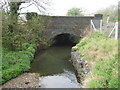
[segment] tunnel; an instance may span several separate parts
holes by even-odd
[[[64,33],[62,34],[56,35],[53,39],[53,47],[54,45],[59,46],[72,46],[76,45],[77,42],[78,44],[79,40],[75,35],[67,34],[69,33]]]

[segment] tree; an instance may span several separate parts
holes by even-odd
[[[102,14],[103,14],[103,22],[106,23],[108,15],[110,17],[109,20],[109,22],[116,22],[118,19],[118,6],[112,5],[104,9],[99,10],[97,13]]]
[[[38,9],[39,11],[43,11],[40,9],[45,9],[43,10],[47,9],[43,6],[46,4],[47,4],[47,0],[20,0],[22,1],[18,0],[21,2],[7,2],[11,0],[2,0],[2,2],[0,2],[0,6],[3,12],[4,12],[3,15],[4,13],[3,17],[5,18],[2,18],[3,22],[2,31],[3,31],[2,33],[3,43],[2,41],[3,45],[6,45],[6,47],[10,47],[11,50],[15,50],[16,48],[20,48],[21,50],[21,46],[24,41],[25,43],[25,40],[27,40],[22,38],[27,38],[27,34],[31,34],[30,33],[26,33],[26,34],[23,32],[27,32],[31,30],[26,30],[26,27],[19,23],[18,22],[18,17],[20,13],[20,10],[28,7],[32,5],[35,5]],[[25,7],[20,7],[21,4],[25,4],[23,3],[28,3],[29,5]]]
[[[120,2],[118,2],[118,21],[120,21]]]
[[[69,9],[66,15],[69,16],[84,16],[83,12],[84,11],[78,8],[72,8],[70,9]]]
[[[46,9],[47,4],[48,6],[50,2],[48,1],[50,0],[17,0],[20,2],[11,2],[15,0],[4,0],[0,1],[0,7],[2,10],[3,11],[9,11],[10,7],[10,3],[15,3],[19,5],[16,7],[19,7],[15,9],[20,11],[19,12],[23,9],[26,8],[27,8],[33,5],[36,6],[39,11],[40,13],[41,11],[41,13],[46,11],[47,7]],[[27,6],[25,7],[20,7],[21,4],[25,4],[23,3],[27,3]]]

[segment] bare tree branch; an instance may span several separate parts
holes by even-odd
[[[34,1],[36,0],[33,0],[38,6],[39,7],[43,8],[44,10],[47,9],[43,6],[41,5],[43,4],[39,4],[41,3]]]
[[[33,3],[29,4],[29,5],[25,7],[21,7],[19,10],[26,8],[28,8],[30,6],[34,4],[35,3]]]
[[[36,7],[40,13],[41,13],[45,12],[47,8],[45,7],[47,6],[49,2],[48,1],[50,0],[24,0],[20,2],[22,3],[20,4],[28,3],[29,5],[28,6],[19,8],[19,12],[21,12],[21,10],[29,7],[33,5],[36,6]],[[4,11],[9,11],[9,4],[8,0],[2,0],[2,2],[0,2],[0,8]]]
[[[3,0],[1,1],[0,2],[0,9],[5,12],[8,11],[9,8],[7,0]]]
[[[39,11],[40,13],[41,11],[38,5],[37,6],[35,2],[34,4],[37,8]]]

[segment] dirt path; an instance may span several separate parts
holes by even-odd
[[[9,81],[2,86],[2,88],[39,88],[40,84],[39,86],[39,74],[33,73],[25,73]]]

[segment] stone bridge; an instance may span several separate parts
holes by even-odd
[[[98,28],[99,28],[100,24],[100,20],[102,19],[102,15],[100,14],[95,14],[95,16],[79,16],[81,17],[77,16],[78,17],[74,16],[42,16],[42,18],[46,18],[47,19],[45,23],[47,27],[45,31],[44,30],[43,35],[47,41],[53,42],[56,36],[58,36],[62,34],[68,34],[70,37],[70,39],[71,37],[76,44],[79,40],[79,39],[83,37],[92,30],[91,27],[91,21],[92,19],[95,24],[95,27]]]

